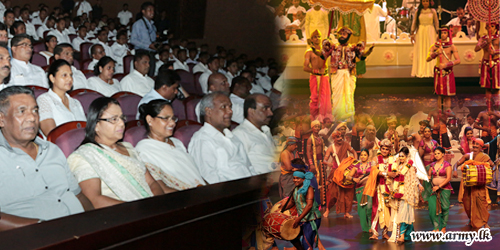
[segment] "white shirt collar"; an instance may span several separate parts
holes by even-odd
[[[222,133],[214,127],[214,126],[207,122],[205,122],[204,125],[206,132],[207,132],[211,135],[221,135],[228,138],[228,139],[233,138],[234,135],[232,133],[229,129],[225,128]]]

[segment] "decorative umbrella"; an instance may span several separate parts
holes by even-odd
[[[469,0],[468,3],[469,11],[473,18],[478,21],[487,23],[492,22],[498,22],[500,18],[500,2],[497,0]]]
[[[302,0],[303,2],[307,1],[312,6],[320,5],[324,8],[330,10],[338,10],[344,14],[355,13],[359,15],[363,15],[367,10],[372,8],[375,0]]]

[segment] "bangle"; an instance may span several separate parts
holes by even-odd
[[[39,219],[37,223],[39,224],[45,221],[46,220],[40,219]]]

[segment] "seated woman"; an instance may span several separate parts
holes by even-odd
[[[149,138],[141,140],[137,145],[136,149],[140,154],[141,158],[151,166],[157,166],[157,169],[148,168],[153,175],[159,175],[165,184],[169,187],[176,190],[182,190],[204,185],[206,184],[201,175],[192,157],[188,154],[186,149],[182,142],[172,136],[177,120],[172,108],[168,101],[158,99],[142,105],[139,107],[140,117],[144,124]]]
[[[103,56],[99,61],[94,68],[94,72],[95,76],[88,79],[88,86],[89,88],[98,92],[105,96],[110,97],[114,94],[120,91],[119,82],[118,80],[113,78],[115,70],[115,62],[112,58],[108,56]]]
[[[85,130],[85,138],[79,148],[68,157],[68,165],[79,183],[83,193],[89,198],[95,208],[100,208],[149,197],[164,194],[163,190],[147,169],[145,163],[140,160],[137,152],[130,143],[119,142],[123,137],[125,125],[125,117],[118,102],[114,98],[102,97],[93,101],[89,107],[87,123]]]
[[[37,103],[39,107],[40,127],[44,135],[48,135],[54,128],[62,124],[73,121],[86,121],[85,113],[81,104],[79,101],[69,96],[66,92],[72,89],[73,84],[72,71],[69,63],[65,60],[60,59],[53,62],[50,66],[48,72],[49,91],[40,95],[37,99]]]
[[[46,51],[40,51],[39,54],[45,57],[47,61],[47,65],[50,65],[50,59],[54,54],[54,49],[56,46],[58,42],[56,37],[52,35],[48,35],[45,39],[45,43]]]

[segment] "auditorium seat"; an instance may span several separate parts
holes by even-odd
[[[83,74],[84,74],[87,79],[91,78],[91,77],[95,76],[94,71],[92,70],[85,69],[81,70]]]
[[[197,65],[194,63],[190,63],[186,64],[188,65],[190,72],[191,73],[193,73],[193,68]]]
[[[177,129],[181,128],[185,126],[192,125],[203,125],[197,122],[198,121],[190,120],[179,120],[176,124],[175,130],[176,129]]]
[[[174,133],[174,137],[178,139],[183,143],[186,148],[188,148],[189,143],[194,133],[198,131],[202,126],[202,125],[198,123],[196,124],[192,124],[180,127],[181,128],[176,129]]]
[[[47,141],[49,141],[57,145],[63,152],[66,157],[67,157],[80,145],[83,140],[85,136],[85,130],[86,122],[80,121],[72,121],[74,122],[69,122],[56,127],[51,131],[47,137]]]
[[[89,42],[85,42],[80,44],[80,59],[82,62],[88,59],[91,59],[89,48],[94,44]]]
[[[31,61],[31,63],[38,66],[43,67],[48,65],[47,63],[47,59],[43,56],[38,53],[33,53]]]
[[[80,101],[86,115],[87,115],[88,109],[93,100],[94,100],[100,97],[103,97],[103,95],[95,91],[88,89],[78,89],[71,92],[70,91],[70,96]]]
[[[80,62],[78,60],[74,60],[73,63],[73,65],[76,69],[81,70],[80,66]]]
[[[201,96],[205,95],[204,94],[202,90],[201,85],[199,81],[200,75],[201,77],[202,72],[198,72],[194,74],[194,82],[196,89],[196,91],[197,95]]]
[[[172,102],[172,106],[175,116],[177,116],[179,120],[183,120],[186,119],[186,111],[183,102],[177,99],[176,99]]]
[[[137,112],[137,108],[139,103],[142,98],[142,97],[131,92],[127,92],[124,91],[122,92],[115,93],[115,94],[111,97],[116,99],[120,104],[123,113],[127,118],[127,120],[134,120],[136,116]]]
[[[144,126],[140,120],[134,120],[126,123],[125,127],[125,131],[124,135],[123,140],[130,143],[135,147],[138,142],[143,139],[147,138],[146,130]]]
[[[30,88],[34,93],[36,99],[39,95],[40,95],[47,92],[48,90],[49,89],[40,86],[34,85],[26,85],[28,86],[24,86]]]
[[[132,55],[128,55],[124,57],[123,58],[123,66],[124,74],[129,74],[130,72],[131,67],[131,63],[133,60],[134,56]]]
[[[92,70],[93,72],[93,69],[88,69],[89,64],[92,62],[92,59],[85,59],[87,60],[83,60],[81,65],[81,69],[79,70],[82,70],[83,73],[83,70]]]
[[[196,121],[198,120],[195,111],[196,106],[201,100],[201,98],[194,96],[190,96],[190,97],[185,100],[184,100],[186,115],[186,119]]]
[[[118,74],[114,74],[113,77],[114,78],[118,80],[119,81],[121,81],[126,75],[127,74],[119,73]]]
[[[43,42],[35,42],[37,43],[33,44],[33,51],[34,53],[38,53],[42,51],[45,51],[46,50],[45,45]]]
[[[232,121],[231,120],[231,124],[229,129],[231,130],[231,131],[239,125],[239,123]]]
[[[71,42],[77,37],[77,34],[69,34],[68,37],[69,37]]]
[[[191,73],[184,70],[179,69],[175,71],[179,76],[181,80],[180,81],[180,85],[191,95],[196,95],[198,94],[197,89],[194,82],[194,75]]]
[[[45,31],[44,31],[43,35],[43,39],[44,39],[48,36],[47,35],[51,30],[50,29]]]

